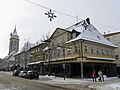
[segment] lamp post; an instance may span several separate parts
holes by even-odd
[[[64,60],[63,66],[64,72],[64,81],[65,79],[66,73],[65,69],[66,69],[65,57],[65,48],[63,48]]]
[[[51,49],[49,47],[48,51],[49,49],[49,61],[48,65],[49,71],[48,75],[49,77],[51,73],[50,64],[50,51]]]
[[[41,50],[44,52],[48,51],[48,75],[49,77],[51,73],[50,64],[50,49],[51,51],[50,44],[51,40],[47,40],[43,42],[46,42],[47,46],[48,45],[45,49]]]
[[[63,65],[64,75],[64,81],[65,79],[66,73],[65,69],[66,69],[65,56],[65,46],[58,46],[57,49],[61,49],[62,47],[63,51],[63,60],[64,58],[63,62],[62,67]]]
[[[83,46],[84,40],[81,40],[81,53],[82,57],[81,55],[83,61]],[[83,78],[83,62],[81,62],[81,78]]]

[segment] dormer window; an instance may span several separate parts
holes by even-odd
[[[72,36],[73,39],[77,37],[77,34],[75,33],[73,33]]]

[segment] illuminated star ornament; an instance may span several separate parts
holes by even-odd
[[[58,17],[55,15],[54,14],[50,8],[50,11],[46,11],[48,12],[44,14],[48,16],[47,18],[49,18],[51,22],[54,18]]]

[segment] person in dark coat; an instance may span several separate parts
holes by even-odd
[[[92,73],[93,81],[94,82],[95,81],[96,83],[96,73],[94,69]]]

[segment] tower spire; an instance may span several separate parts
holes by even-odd
[[[10,34],[11,38],[10,36],[9,50],[9,54],[15,50],[15,52],[18,52],[19,50],[19,36],[17,35],[16,24],[13,32],[13,33]]]
[[[13,34],[13,35],[17,35],[16,25],[15,24],[15,28]]]

